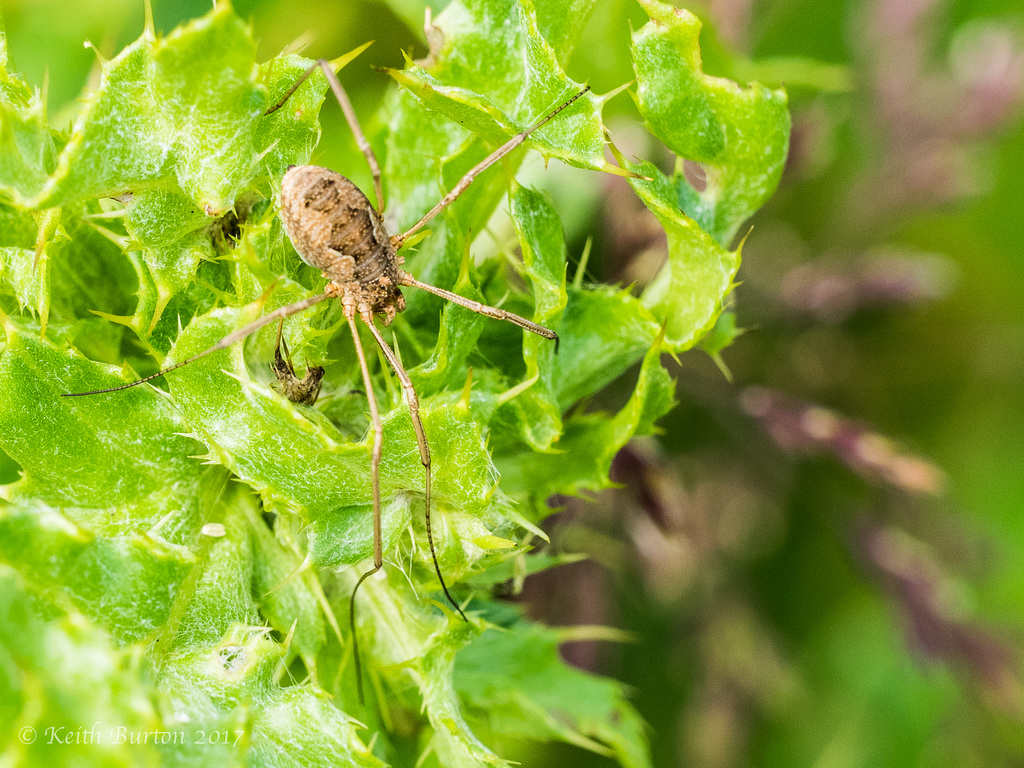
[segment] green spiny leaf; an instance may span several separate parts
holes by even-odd
[[[575,495],[585,490],[596,491],[610,486],[608,475],[612,459],[633,435],[648,431],[655,420],[672,408],[674,384],[660,363],[661,347],[656,344],[645,356],[634,392],[626,406],[611,419],[602,414],[585,414],[574,417],[567,422],[565,432],[558,446],[559,452],[553,455],[523,453],[512,456],[501,455],[498,465],[502,475],[502,487],[508,492],[530,494],[541,507],[547,498],[555,494]]]
[[[344,509],[368,523],[362,510],[370,496],[370,442],[351,442],[313,411],[299,412],[279,395],[251,381],[244,365],[241,346],[210,356],[168,376],[175,400],[211,451],[211,456],[251,484],[271,506],[301,512],[311,523]],[[440,507],[479,512],[485,506],[494,486],[494,472],[477,428],[457,406],[446,403],[433,408],[426,402],[422,412],[434,459],[433,490],[435,503]],[[404,408],[384,417],[384,453],[381,468],[382,496],[389,497],[400,491],[422,491],[423,472],[411,423]],[[181,335],[173,355],[183,358],[207,348],[248,318],[244,311],[221,309],[195,320]]]
[[[316,658],[324,643],[324,622],[315,591],[318,587],[311,586],[312,574],[305,570],[302,560],[274,536],[258,513],[258,509],[251,504],[244,507],[253,549],[253,569],[252,592],[261,612],[272,626],[284,637],[293,632],[292,643],[301,655],[308,668],[312,670],[316,669]]]
[[[14,569],[0,562],[0,671],[0,756],[21,765],[135,766],[158,760],[155,748],[148,744],[136,745],[111,739],[107,727],[123,727],[125,731],[146,732],[162,728],[162,722],[154,702],[153,690],[143,681],[136,649],[116,650],[107,635],[78,613],[41,615],[39,601]],[[96,730],[96,735],[90,739],[76,737]]]
[[[633,34],[633,58],[638,81],[638,106],[651,131],[681,157],[700,162],[707,175],[707,186],[699,193],[678,173],[673,180],[677,188],[677,207],[681,207],[721,244],[729,246],[740,226],[772,195],[781,177],[788,148],[790,120],[785,93],[754,84],[743,88],[728,80],[707,76],[702,72],[699,44],[700,22],[693,14],[655,0],[639,0],[652,20]]]
[[[270,768],[274,766],[323,766],[350,765],[375,768],[382,765],[359,739],[353,722],[334,707],[317,690],[303,686],[281,688],[273,682],[285,650],[259,629],[236,624],[215,644],[175,655],[165,666],[159,683],[175,711],[188,711],[191,720],[180,728],[185,738],[162,749],[162,758],[171,765],[242,764]]]
[[[740,251],[730,252],[708,232],[679,208],[672,182],[649,163],[634,166],[623,160],[624,164],[648,179],[630,179],[629,183],[663,226],[667,235],[669,260],[641,296],[643,303],[665,326],[665,340],[672,350],[683,350],[692,347],[714,324],[722,309],[722,300],[733,287],[733,280],[740,264]]]
[[[430,107],[497,145],[523,130],[583,88],[567,78],[561,70],[556,55],[539,30],[531,0],[471,0],[450,4],[436,20],[444,46],[433,52],[427,69],[411,63],[404,71],[390,71],[394,77]],[[603,132],[595,101],[584,96],[527,139],[527,146],[580,167],[615,171],[604,159]]]
[[[179,416],[163,398],[151,390],[135,389],[119,394],[116,408],[110,407],[110,394],[83,398],[65,398],[61,395],[100,388],[113,377],[99,374],[103,367],[78,357],[71,357],[20,329],[12,318],[5,318],[6,342],[0,357],[0,444],[24,469],[24,478],[8,489],[8,495],[20,495],[57,506],[121,509],[130,512],[137,522],[151,524],[169,510],[181,507],[181,496],[193,491],[197,483],[194,465],[189,458],[197,443],[178,434],[186,429]],[[45,409],[35,405],[46,402]],[[26,420],[26,413],[36,414]]]
[[[465,701],[468,715],[484,718],[492,734],[535,740],[561,740],[616,759],[625,768],[644,768],[650,764],[645,747],[646,735],[644,723],[626,699],[621,685],[568,666],[559,656],[557,631],[520,620],[506,630],[493,629],[482,634],[459,652],[456,661],[458,694]]]
[[[354,700],[349,648],[323,633],[322,597],[344,618],[358,568],[339,573],[303,571],[292,541],[305,542],[308,563],[334,567],[363,561],[372,551],[366,395],[339,309],[326,303],[284,325],[292,349],[330,367],[323,410],[294,406],[262,384],[276,329],[268,326],[248,344],[251,374],[241,344],[169,375],[170,399],[145,388],[73,401],[58,396],[121,383],[127,375],[87,362],[43,339],[23,302],[51,320],[47,336],[85,347],[93,358],[154,368],[130,343],[133,331],[155,357],[184,360],[263,312],[323,289],[323,278],[295,258],[273,209],[275,187],[287,164],[309,161],[326,83],[316,72],[277,113],[263,116],[310,62],[286,56],[256,67],[251,31],[222,3],[205,17],[159,40],[149,32],[109,63],[67,139],[49,129],[36,96],[15,76],[0,76],[0,187],[16,208],[0,208],[0,245],[21,259],[0,278],[7,339],[0,353],[0,445],[25,472],[0,507],[0,556],[31,576],[28,585],[54,615],[88,616],[123,642],[155,639],[144,652],[169,713],[187,713],[189,742],[159,747],[164,764],[376,764],[343,711],[363,711]],[[516,505],[541,508],[550,494],[605,487],[612,456],[633,434],[649,433],[671,403],[673,384],[659,362],[663,325],[666,350],[689,347],[717,316],[739,260],[722,245],[774,181],[754,152],[730,144],[734,122],[757,141],[775,136],[750,104],[720,94],[699,73],[677,83],[697,94],[695,122],[720,129],[721,149],[697,147],[723,192],[710,203],[692,200],[679,173],[667,180],[642,166],[634,186],[669,231],[670,265],[641,300],[611,287],[566,288],[566,249],[554,203],[530,189],[513,185],[511,205],[532,298],[509,287],[503,265],[470,265],[469,242],[484,228],[524,152],[517,152],[483,176],[441,217],[408,263],[418,277],[551,324],[563,341],[557,355],[550,343],[409,290],[409,310],[392,326],[420,393],[434,471],[433,533],[440,565],[457,599],[466,600],[465,575],[486,586],[502,562],[519,561],[513,540],[529,522]],[[411,225],[489,151],[578,89],[562,72],[595,4],[581,0],[456,0],[439,16],[430,60],[397,75],[423,99],[396,92],[385,105],[384,163],[389,226]],[[423,598],[441,596],[422,530],[423,470],[400,388],[371,353],[373,385],[386,420],[382,479],[386,568],[360,591],[356,622],[368,677],[445,765],[502,765],[464,713],[457,692],[478,709],[478,700],[458,681],[459,653],[483,627]],[[510,646],[494,720],[519,737],[561,739],[614,755],[625,766],[645,765],[642,729],[615,686],[590,685],[557,664],[551,638],[524,631]],[[587,96],[539,131],[526,145],[585,168],[605,168],[599,98]],[[616,416],[565,411],[618,376],[647,352],[632,399]],[[0,673],[0,714],[25,713],[22,679]],[[311,685],[279,686],[279,679],[320,670],[338,674],[333,700]],[[560,685],[548,685],[510,662],[533,652]],[[641,107],[651,126],[665,123],[662,107],[642,104],[656,73],[640,72]],[[196,733],[239,732],[241,745],[196,744]],[[99,342],[94,309],[123,323]],[[193,456],[201,450],[196,435],[217,467],[203,470]],[[487,446],[501,457],[503,493]],[[122,685],[151,692],[135,672]],[[291,631],[294,654],[273,638]],[[38,251],[46,271],[25,268]],[[522,705],[525,690],[537,694],[539,706]]]
[[[90,529],[84,511],[78,511],[80,525],[55,509],[37,503],[23,502],[0,507],[0,559],[18,568],[42,592],[50,592],[53,584],[59,584],[76,608],[110,633],[118,643],[125,644],[145,639],[164,625],[170,613],[173,597],[191,562],[191,555],[183,547],[170,545],[157,535],[127,534]]]

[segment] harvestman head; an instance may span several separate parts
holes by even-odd
[[[465,614],[448,590],[439,566],[431,530],[431,455],[419,411],[418,398],[409,376],[373,321],[378,314],[386,327],[406,306],[401,287],[416,287],[491,318],[509,321],[537,335],[558,342],[556,333],[527,319],[418,281],[400,268],[404,260],[397,252],[409,238],[460,196],[478,175],[522,144],[530,133],[542,126],[590,90],[587,86],[476,164],[425,216],[400,235],[389,235],[382,220],[383,200],[380,167],[344,90],[327,61],[321,59],[311,66],[266,114],[277,111],[312,73],[321,68],[370,167],[373,177],[376,209],[353,183],[336,172],[316,166],[292,166],[281,180],[280,209],[285,231],[302,260],[319,270],[328,281],[324,292],[277,309],[231,333],[203,352],[137,381],[114,388],[63,395],[69,397],[115,392],[147,382],[242,340],[268,324],[303,311],[328,298],[339,298],[351,333],[368,400],[373,436],[371,475],[373,516],[373,566],[359,577],[350,599],[350,618],[357,677],[362,698],[361,677],[355,627],[355,597],[362,582],[382,568],[380,467],[383,445],[382,423],[357,325],[357,318],[367,327],[401,382],[425,472],[425,527],[434,568],[444,594],[464,620]],[[322,369],[312,368],[302,382],[295,377],[290,360],[280,358],[280,327],[273,368],[290,400],[311,404],[317,399]]]

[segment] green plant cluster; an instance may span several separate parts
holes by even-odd
[[[277,185],[288,165],[309,163],[328,84],[315,73],[277,113],[264,114],[312,62],[292,54],[257,63],[253,30],[226,4],[162,37],[152,29],[107,62],[68,132],[51,128],[41,94],[12,71],[0,36],[0,445],[20,479],[0,488],[0,761],[14,765],[414,765],[502,765],[500,745],[508,740],[565,741],[639,768],[648,764],[645,729],[622,685],[572,669],[558,656],[559,631],[536,624],[491,597],[491,589],[562,560],[533,552],[551,497],[606,489],[611,459],[632,436],[649,434],[672,405],[674,385],[660,360],[695,345],[716,324],[740,261],[733,237],[778,184],[790,130],[785,95],[759,86],[741,87],[702,74],[695,16],[646,0],[650,22],[633,33],[637,104],[649,130],[681,157],[704,163],[710,183],[698,194],[679,171],[668,177],[649,162],[607,161],[602,108],[611,95],[587,94],[473,184],[407,257],[407,269],[424,281],[518,312],[558,330],[560,347],[421,293],[389,329],[418,391],[433,458],[434,537],[441,569],[471,618],[466,624],[441,602],[422,523],[424,477],[400,387],[381,359],[370,360],[385,425],[382,481],[385,570],[360,590],[357,629],[369,682],[367,702],[357,700],[347,599],[371,549],[370,462],[365,396],[339,305],[327,302],[286,322],[284,334],[297,359],[327,365],[327,388],[316,409],[289,403],[268,382],[275,328],[166,376],[167,391],[146,387],[70,400],[62,395],[119,385],[199,352],[261,314],[322,289],[323,278],[298,260],[275,213]],[[393,232],[410,225],[494,147],[582,88],[562,71],[596,3],[580,0],[457,0],[433,21],[430,57],[401,71],[370,136],[384,169],[386,217]],[[527,150],[576,166],[581,185],[600,173],[622,173],[668,233],[669,260],[643,293],[566,279],[568,254],[558,213],[548,196],[516,182],[513,175]],[[505,196],[523,260],[470,258],[470,246]],[[589,398],[639,363],[633,393],[613,414],[586,407]],[[110,735],[151,734],[144,745]],[[103,739],[83,737],[98,722]]]

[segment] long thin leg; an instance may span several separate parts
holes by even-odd
[[[142,379],[120,386],[111,388],[79,393],[64,393],[62,397],[74,397],[119,391],[127,389],[149,381],[177,369],[194,362],[216,351],[224,349],[245,338],[275,320],[282,319],[302,311],[328,298],[337,296],[336,292],[330,289],[323,293],[279,308],[246,325],[221,339],[215,345],[200,353],[183,361],[170,366]]]
[[[419,281],[406,272],[400,272],[400,284],[421,289],[443,298],[480,314],[496,319],[509,321],[531,332],[548,339],[559,341],[556,333],[525,318],[502,309],[489,306],[454,293]]]
[[[373,531],[374,563],[372,568],[361,575],[354,588],[350,600],[350,626],[352,639],[359,700],[363,702],[363,694],[361,668],[356,627],[356,595],[361,584],[382,567],[382,545],[379,471],[382,453],[383,437],[383,428],[363,348],[359,336],[355,320],[354,307],[345,306],[345,313],[351,332],[367,395],[374,438],[371,469],[372,498],[373,508]]]
[[[318,68],[322,70],[342,110],[359,147],[365,157],[373,176],[378,213],[383,213],[383,197],[380,167],[371,146],[363,133],[357,117],[349,99],[339,80],[327,60],[319,59],[299,78],[278,103],[268,109],[264,114],[268,115],[281,108],[300,85]]]
[[[524,131],[516,135],[465,174],[451,191],[414,225],[402,234],[391,238],[393,244],[396,249],[400,248],[407,238],[416,232],[456,199],[475,179],[482,172],[522,144],[531,133],[544,125],[590,90],[588,85],[578,93],[530,126]]]
[[[429,546],[436,574],[446,597],[464,620],[468,621],[462,609],[451,596],[440,570],[432,535],[430,511],[431,493],[431,460],[429,447],[419,412],[418,398],[410,378],[393,351],[372,322],[366,322],[388,361],[400,379],[416,435],[422,464],[425,470],[425,524]]]

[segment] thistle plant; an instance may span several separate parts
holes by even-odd
[[[438,564],[470,620],[464,622],[441,598],[422,523],[423,473],[400,387],[382,360],[369,360],[385,429],[382,476],[384,570],[361,587],[357,627],[368,686],[360,701],[348,628],[348,598],[372,546],[367,399],[339,305],[327,301],[285,322],[283,334],[296,362],[325,366],[325,392],[315,407],[294,405],[273,389],[269,369],[276,328],[165,376],[166,385],[71,400],[60,395],[115,386],[192,356],[261,314],[323,290],[323,277],[299,260],[283,231],[276,207],[279,181],[289,166],[312,161],[327,84],[317,72],[276,113],[265,115],[312,62],[292,53],[257,64],[254,33],[224,1],[203,17],[159,37],[149,22],[140,38],[107,62],[67,132],[50,126],[41,93],[13,71],[0,37],[0,443],[3,465],[19,476],[0,491],[0,753],[4,765],[498,765],[522,741],[562,741],[612,757],[625,767],[648,765],[645,728],[622,685],[567,666],[557,648],[574,630],[536,625],[492,593],[567,558],[542,546],[550,499],[608,488],[611,460],[632,437],[651,433],[673,403],[674,385],[661,360],[703,342],[713,352],[728,342],[730,323],[719,321],[739,264],[743,223],[770,196],[781,176],[790,122],[783,92],[704,76],[696,17],[653,0],[640,1],[651,20],[632,34],[636,103],[647,129],[680,158],[670,173],[619,152],[602,121],[602,107],[618,93],[588,94],[570,119],[551,123],[471,186],[406,256],[410,271],[425,281],[516,312],[559,332],[560,348],[424,294],[415,295],[387,331],[415,383],[434,460],[433,515]],[[396,232],[416,221],[474,164],[580,86],[562,72],[597,0],[456,0],[429,26],[430,55],[397,72],[370,137],[384,168],[385,217]],[[666,232],[669,258],[644,291],[587,283],[578,263],[573,275],[557,208],[547,194],[516,182],[516,169],[529,151],[571,165],[581,186],[603,172],[623,175]],[[521,259],[476,241],[497,209],[511,217]],[[626,403],[610,414],[587,406],[592,395],[631,370],[636,383]],[[708,181],[699,192],[683,176],[683,159],[701,164]],[[348,65],[362,49],[333,62]]]

